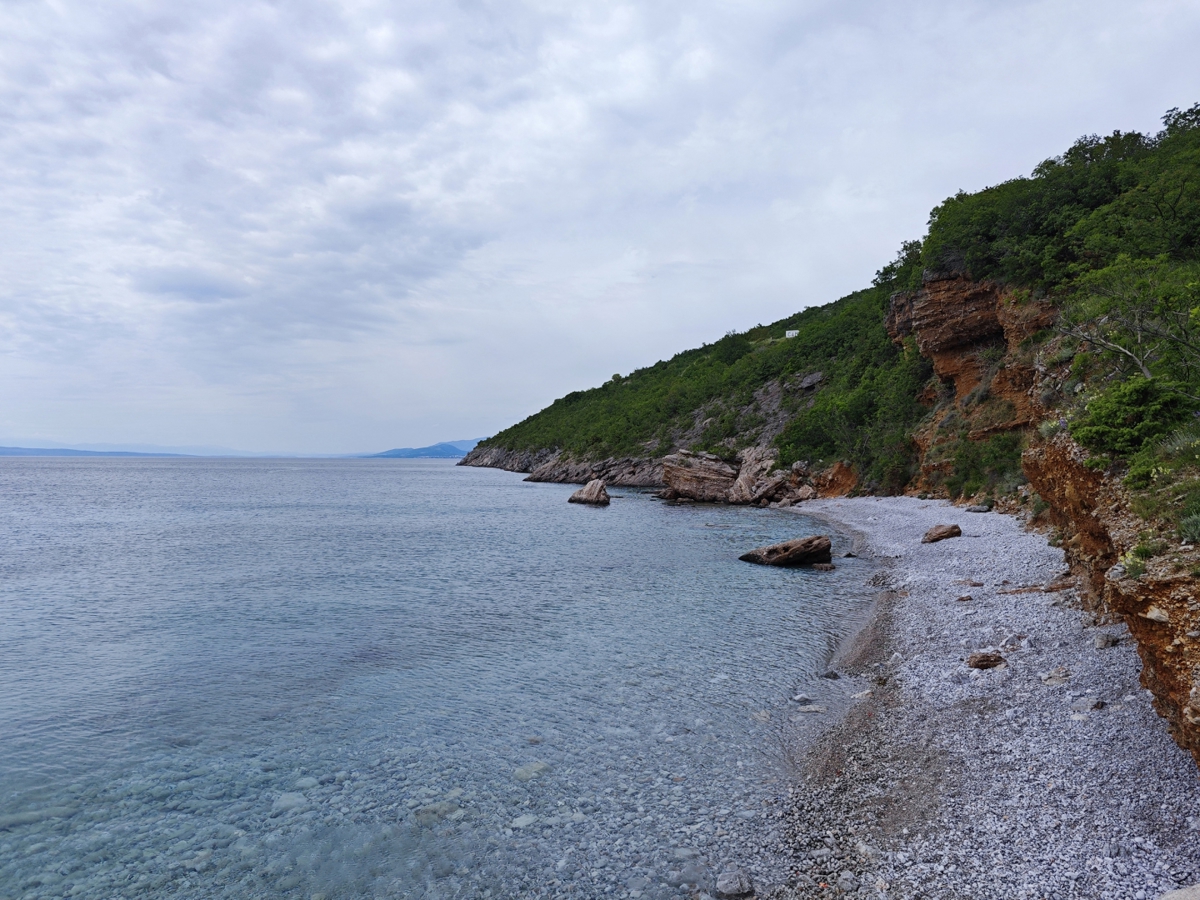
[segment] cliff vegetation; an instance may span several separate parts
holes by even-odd
[[[840,462],[855,469],[857,491],[883,493],[913,489],[952,496],[1011,495],[1023,481],[1020,456],[1035,425],[1065,429],[1107,464],[1127,466],[1142,489],[1180,465],[1174,456],[1168,466],[1156,441],[1187,442],[1183,431],[1200,405],[1200,111],[1200,106],[1167,112],[1161,132],[1086,136],[1027,176],[973,193],[960,192],[933,209],[924,239],[906,243],[868,289],[678,355],[586,391],[573,392],[481,444],[480,452],[553,453],[556,460],[659,459],[677,450],[704,452],[732,461],[747,447],[772,448],[781,468],[801,460],[817,466]],[[1199,513],[1185,503],[1175,521]]]

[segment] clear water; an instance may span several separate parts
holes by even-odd
[[[781,773],[772,749],[796,715],[787,697],[829,683],[816,677],[865,600],[863,563],[844,559],[835,573],[761,568],[735,559],[748,547],[823,529],[793,513],[663,504],[646,493],[617,490],[608,509],[568,505],[569,486],[525,484],[517,475],[432,461],[372,460],[326,461],[5,459],[0,474],[0,897],[336,897],[678,896],[694,891],[769,830]]]

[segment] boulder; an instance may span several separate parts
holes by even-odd
[[[666,486],[664,496],[674,499],[682,498],[708,502],[724,502],[738,475],[738,470],[717,456],[706,453],[695,453],[682,450],[663,458],[663,480]]]
[[[811,565],[817,563],[830,563],[832,559],[830,538],[826,536],[811,536],[751,550],[738,558],[743,561],[772,566],[792,566]]]
[[[962,536],[962,530],[958,525],[952,524],[940,524],[934,526],[927,531],[922,539],[922,543],[932,543],[954,537]]]
[[[605,482],[600,479],[593,479],[582,488],[574,492],[568,499],[568,503],[578,503],[594,505],[606,505],[610,504],[610,498],[606,490]]]

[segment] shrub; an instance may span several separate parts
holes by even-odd
[[[1200,543],[1200,514],[1194,514],[1185,517],[1180,521],[1179,528],[1179,534],[1182,541],[1186,543],[1193,544]]]
[[[1187,417],[1189,413],[1187,401],[1161,382],[1138,376],[1114,385],[1087,404],[1085,414],[1069,425],[1070,433],[1079,443],[1091,450],[1128,456],[1138,452],[1148,442],[1165,434]]]

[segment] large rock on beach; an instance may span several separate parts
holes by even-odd
[[[738,469],[713,454],[681,451],[663,458],[663,480],[666,486],[665,495],[669,497],[682,497],[704,502],[724,502],[738,475]]]
[[[602,506],[610,504],[610,498],[606,490],[605,482],[600,479],[593,479],[582,488],[576,491],[569,497],[568,502]]]
[[[957,524],[940,524],[934,526],[927,531],[922,539],[922,543],[932,543],[955,537],[962,536],[962,529]]]
[[[798,566],[822,563],[830,563],[832,559],[830,537],[818,535],[783,542],[778,544],[757,548],[740,556],[740,560],[758,564],[776,566]]]

